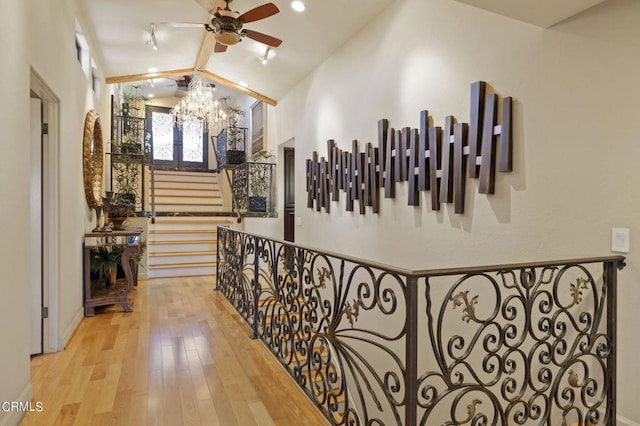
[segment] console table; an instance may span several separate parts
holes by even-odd
[[[83,247],[84,267],[84,277],[83,300],[85,316],[95,316],[94,307],[112,304],[120,303],[125,313],[133,310],[128,303],[127,298],[133,287],[134,279],[131,266],[131,256],[140,252],[139,244],[129,244],[127,240],[131,237],[138,236],[142,233],[142,229],[126,229],[117,231],[103,232],[91,232],[84,235]],[[116,284],[108,287],[106,277],[104,281],[98,280],[91,280],[90,274],[91,268],[91,249],[102,247],[114,247],[116,246],[126,246],[121,256],[121,265],[124,272],[125,278],[116,280]]]

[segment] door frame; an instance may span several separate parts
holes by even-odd
[[[60,160],[59,134],[60,106],[59,99],[32,67],[30,73],[30,88],[32,93],[42,101],[42,121],[48,124],[48,134],[43,135],[42,148],[42,211],[47,213],[43,215],[42,228],[42,267],[43,283],[42,292],[43,306],[48,307],[49,314],[47,319],[43,319],[42,331],[43,335],[43,353],[55,352],[64,349],[65,342],[60,341],[59,324],[59,304],[60,272],[59,268],[60,234],[59,222],[60,214],[60,172],[59,168]]]
[[[295,242],[295,147],[284,147],[283,154],[283,167],[284,171],[283,175],[284,183],[283,200],[284,222],[284,240],[286,241]]]
[[[155,160],[153,157],[153,148],[149,154],[149,162],[153,162],[155,169],[187,170],[191,170],[195,171],[208,170],[208,130],[205,126],[202,139],[203,147],[203,163],[186,162],[182,160],[182,152],[181,148],[183,143],[182,131],[174,124],[173,153],[174,161],[162,160]],[[151,113],[155,111],[157,112],[170,113],[171,108],[167,107],[152,105],[145,105],[145,134],[152,135],[152,126]],[[153,145],[153,140],[151,136],[152,147]]]

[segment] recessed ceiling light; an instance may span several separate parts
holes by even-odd
[[[299,12],[303,12],[305,9],[305,4],[300,0],[294,0],[296,1],[292,1],[291,6],[294,11]]]
[[[159,69],[156,67],[150,67],[152,68],[148,68],[148,72],[153,73],[158,72]]]
[[[246,82],[242,81],[241,80],[238,84],[241,86],[246,88],[247,86],[248,88],[248,84]]]
[[[156,95],[152,94],[149,94],[148,97],[150,98],[152,98]]]

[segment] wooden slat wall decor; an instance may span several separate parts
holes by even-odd
[[[453,142],[453,132],[454,120],[453,116],[447,116],[445,119],[445,125],[442,143],[441,168],[440,195],[440,203],[451,203],[453,200],[453,189],[452,185],[453,181],[453,152],[451,147]]]
[[[484,103],[486,87],[486,83],[481,81],[471,84],[470,126],[469,141],[470,152],[469,155],[472,160],[469,165],[469,176],[472,178],[479,178],[479,164],[477,164],[476,159],[480,157],[481,153],[482,128],[482,124],[484,116]]]
[[[487,94],[487,84],[479,80],[471,85],[470,123],[460,123],[452,116],[446,116],[443,128],[429,124],[429,113],[425,110],[420,113],[419,129],[407,127],[398,130],[390,127],[387,119],[379,119],[377,148],[368,143],[364,145],[361,152],[357,139],[352,141],[351,152],[340,150],[333,139],[327,140],[327,157],[319,158],[318,152],[314,152],[311,159],[306,161],[306,187],[308,192],[307,207],[330,212],[331,201],[339,201],[341,190],[346,194],[345,210],[353,211],[357,200],[359,214],[364,214],[369,206],[375,214],[380,212],[380,190],[384,188],[384,198],[395,198],[396,183],[408,181],[408,206],[420,206],[420,191],[430,191],[431,210],[440,210],[441,204],[453,203],[455,214],[464,214],[466,182],[467,176],[479,179],[478,192],[485,194],[494,194],[496,170],[500,172],[511,172],[513,168],[513,154],[512,119],[513,101],[511,97],[500,98],[496,93]]]

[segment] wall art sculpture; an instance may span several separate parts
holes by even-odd
[[[353,140],[351,152],[339,149],[334,140],[327,140],[327,157],[320,157],[316,151],[306,162],[306,185],[308,194],[307,207],[330,212],[331,201],[339,201],[341,190],[346,194],[346,211],[354,211],[356,204],[361,215],[370,206],[374,214],[380,212],[380,193],[383,188],[384,198],[395,198],[396,183],[408,181],[408,206],[419,206],[420,191],[430,191],[431,210],[440,210],[441,203],[454,203],[455,214],[463,214],[467,176],[479,180],[478,191],[484,194],[494,194],[496,171],[512,172],[512,97],[499,98],[496,93],[486,94],[486,83],[481,81],[471,84],[470,123],[458,123],[453,116],[447,116],[443,127],[429,126],[428,111],[421,111],[419,129],[407,127],[396,129],[389,127],[388,120],[384,119],[378,121],[378,142],[377,147],[369,143],[360,151],[358,141]],[[502,112],[498,123],[498,110]]]

